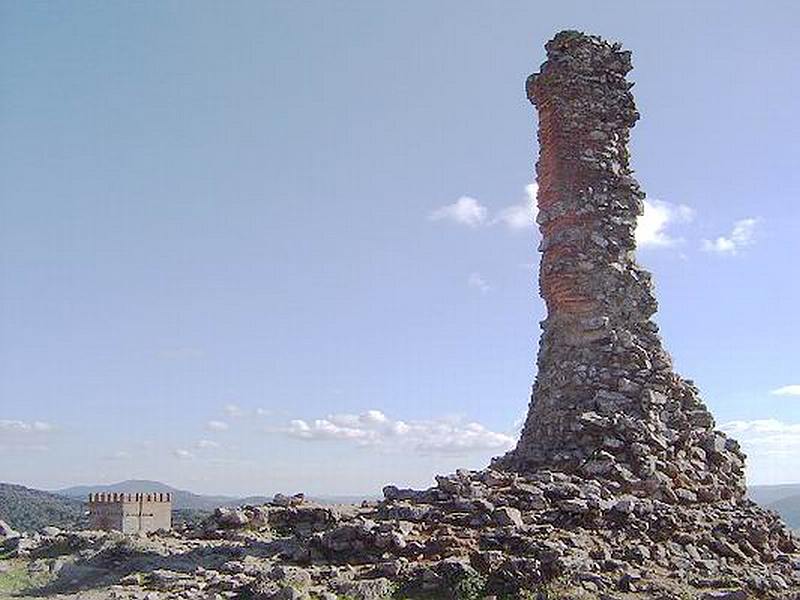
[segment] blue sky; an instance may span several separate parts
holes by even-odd
[[[749,476],[753,483],[800,481],[800,319],[797,312],[800,216],[797,9],[795,2],[549,3],[391,2],[37,2],[0,4],[0,471],[3,479],[48,488],[145,476],[202,492],[241,494],[298,491],[335,494],[376,492],[385,483],[427,485],[433,473],[482,465],[512,444],[528,402],[543,308],[536,291],[537,235],[528,210],[536,152],[534,111],[523,95],[524,80],[544,59],[543,44],[562,28],[577,28],[619,40],[633,52],[635,93],[642,118],[633,131],[633,162],[649,202],[638,258],[654,272],[661,309],[657,318],[680,373],[696,381],[720,424],[740,438],[751,456]]]

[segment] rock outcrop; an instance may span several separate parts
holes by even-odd
[[[635,262],[635,228],[645,197],[631,171],[628,147],[630,130],[639,117],[626,75],[631,69],[631,54],[616,44],[574,31],[564,31],[546,45],[547,61],[527,82],[527,95],[539,112],[538,221],[542,234],[539,283],[549,313],[542,325],[537,377],[526,422],[516,449],[496,464],[527,473],[545,467],[605,480],[620,491],[673,503],[689,503],[741,498],[744,493],[744,457],[737,443],[714,429],[714,422],[693,383],[676,375],[652,317],[657,308],[650,274]]]
[[[173,531],[129,536],[116,532],[50,530],[26,535],[7,548],[43,586],[36,595],[74,599],[220,600],[227,598],[266,600],[433,598],[445,600],[513,599],[694,600],[764,598],[800,599],[800,558],[794,552],[794,540],[776,516],[747,501],[681,505],[614,493],[602,484],[574,475],[540,469],[535,475],[485,469],[437,477],[437,485],[423,492],[386,486],[383,501],[343,506],[277,502],[266,505],[219,509],[201,525]]]

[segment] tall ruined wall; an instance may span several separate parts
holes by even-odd
[[[636,263],[634,231],[644,196],[630,168],[628,145],[630,130],[639,117],[626,75],[632,69],[630,52],[594,36],[566,30],[546,44],[547,60],[527,81],[527,94],[539,112],[538,221],[542,234],[539,285],[549,313],[542,326],[537,375],[527,418],[518,447],[497,464],[521,470],[552,467],[618,482],[621,489],[673,501],[694,502],[741,496],[744,490],[743,457],[736,442],[713,430],[715,422],[699,398],[697,387],[673,372],[670,356],[664,351],[653,316],[657,308],[649,273]]]

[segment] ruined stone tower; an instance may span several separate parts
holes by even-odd
[[[566,30],[546,44],[547,60],[527,82],[527,96],[539,111],[538,220],[542,235],[539,283],[549,313],[542,325],[537,374],[528,415],[517,448],[496,463],[522,472],[548,467],[606,480],[628,492],[651,495],[664,501],[689,503],[739,497],[744,493],[744,457],[736,443],[718,432],[693,383],[676,375],[651,318],[657,309],[650,274],[636,263],[634,231],[645,198],[630,168],[628,145],[630,130],[639,117],[626,75],[632,69],[630,53],[597,37]]]

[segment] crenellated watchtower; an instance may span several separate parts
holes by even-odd
[[[120,531],[124,533],[135,533],[171,529],[172,494],[160,492],[142,493],[89,493],[88,500],[90,516],[90,525],[92,529]]]

